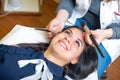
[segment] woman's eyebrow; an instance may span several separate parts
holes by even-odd
[[[73,33],[71,29],[67,29],[71,32],[72,35]]]
[[[81,44],[82,46],[83,44],[83,43],[81,39],[79,38],[77,38]],[[71,29],[70,28],[69,30],[71,33],[72,35],[73,33]]]
[[[81,44],[82,46],[83,44],[82,40],[78,38],[78,39]]]

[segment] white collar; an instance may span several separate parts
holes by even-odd
[[[36,64],[35,69],[35,74],[21,79],[19,80],[40,80],[38,79],[45,80],[53,80],[53,76],[51,72],[50,72],[48,67],[47,66],[45,61],[41,59],[33,59],[31,60],[19,60],[18,63],[19,67],[21,68],[25,66],[30,63]],[[42,70],[43,68],[43,72]]]

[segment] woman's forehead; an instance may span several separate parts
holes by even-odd
[[[77,28],[69,28],[72,32],[76,34],[77,32],[77,34],[81,34],[81,36],[83,31],[81,29]]]
[[[84,34],[82,30],[78,28],[71,28],[70,30],[72,31],[73,35],[80,39],[84,44]]]

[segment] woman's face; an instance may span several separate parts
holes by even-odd
[[[58,57],[56,58],[59,58],[67,62],[68,63],[70,63],[73,59],[74,61],[73,60],[73,64],[75,60],[77,60],[83,50],[85,46],[84,38],[83,33],[80,29],[74,28],[69,28],[64,31],[58,34],[53,38],[49,47],[50,47],[53,52],[55,52],[55,54],[54,55]]]

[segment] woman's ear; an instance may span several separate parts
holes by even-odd
[[[76,58],[72,60],[71,63],[71,64],[75,64],[78,63],[78,58]]]

